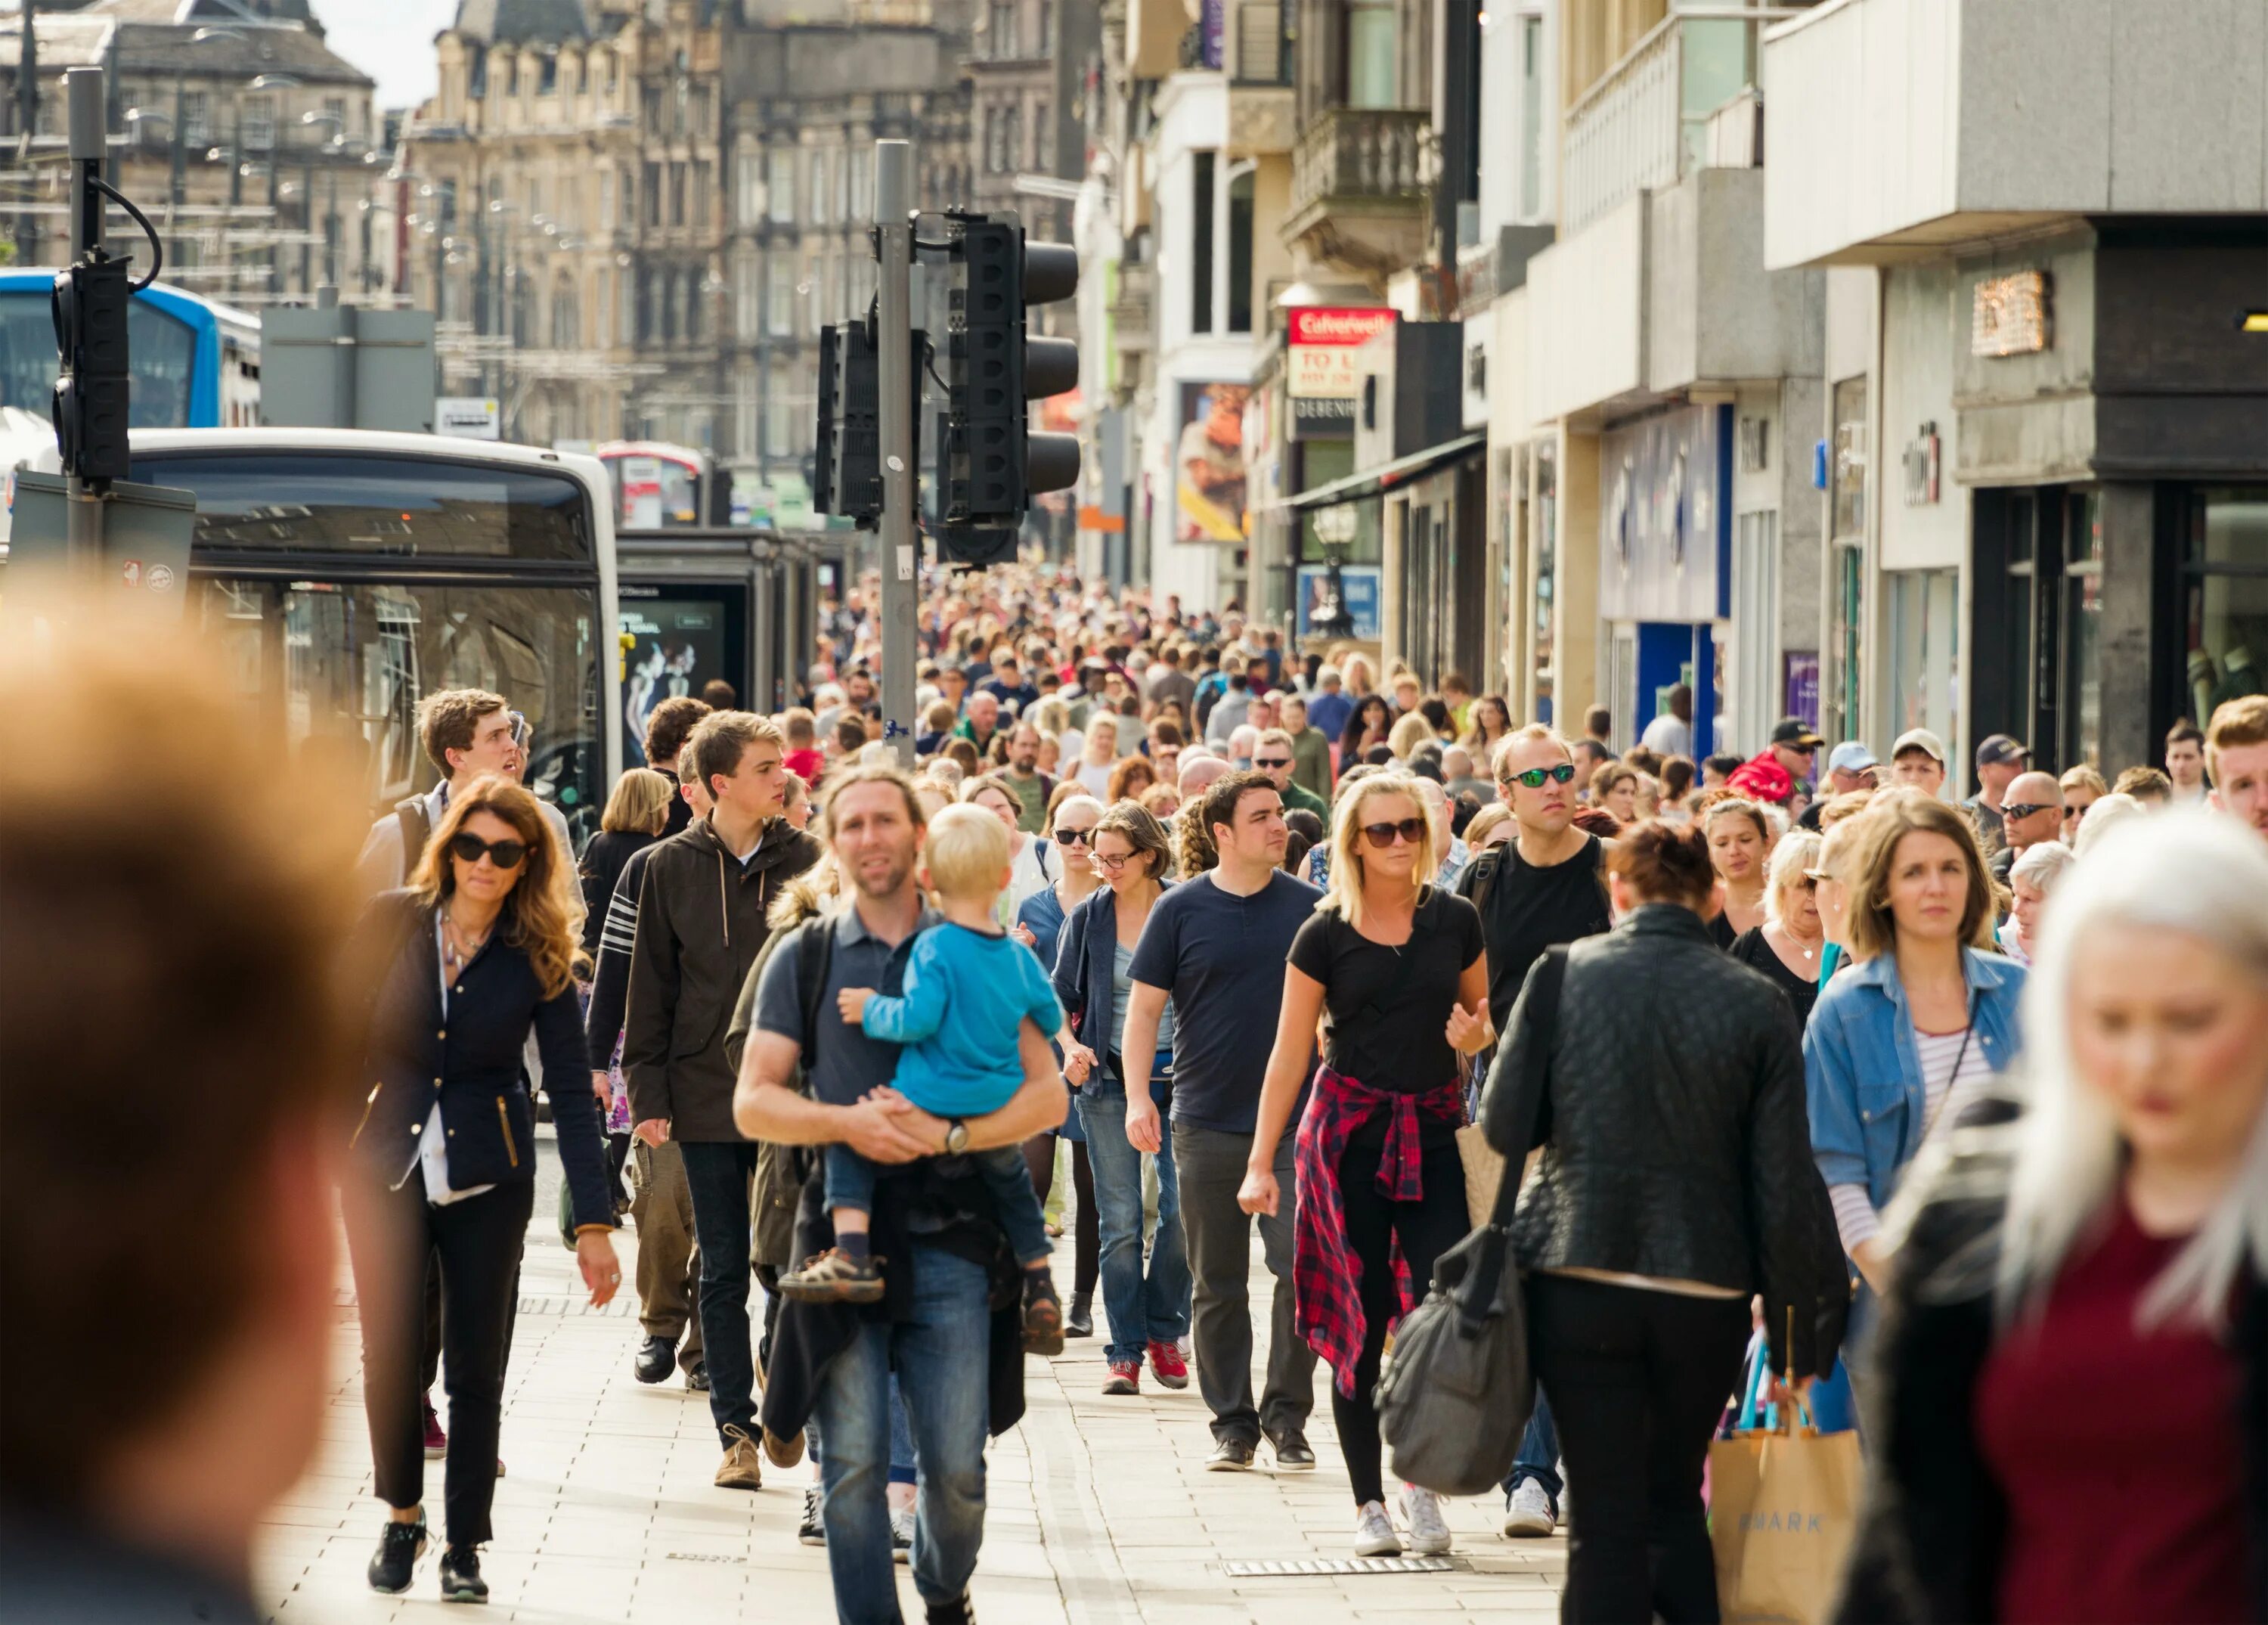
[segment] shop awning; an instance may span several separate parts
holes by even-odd
[[[1479,453],[1486,444],[1485,432],[1476,432],[1426,448],[1373,469],[1358,473],[1304,491],[1272,506],[1276,511],[1305,512],[1360,500],[1390,491],[1440,469]]]

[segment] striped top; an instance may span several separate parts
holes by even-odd
[[[1992,1067],[1982,1046],[1972,1040],[1970,1028],[1942,1034],[1914,1033],[1925,1089],[1925,1143],[1942,1131],[1954,1114],[1945,1109],[1954,1090],[1971,1089],[1992,1077]],[[1842,1242],[1847,1254],[1880,1232],[1880,1218],[1863,1182],[1830,1186],[1830,1194]]]

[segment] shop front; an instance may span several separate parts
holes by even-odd
[[[1729,629],[1731,406],[1703,405],[1677,408],[1605,431],[1599,439],[1599,613],[1607,643],[1607,698],[1616,750],[1636,745],[1647,723],[1668,708],[1669,689],[1683,683],[1693,691],[1693,735],[1697,754],[1712,750],[1723,679],[1720,632]]]

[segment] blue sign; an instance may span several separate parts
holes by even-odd
[[[1601,437],[1601,530],[1599,612],[1604,619],[1695,623],[1720,615],[1719,543],[1729,537],[1728,477],[1723,467],[1723,408],[1701,405],[1667,412]]]
[[[1340,569],[1340,582],[1344,609],[1352,622],[1351,639],[1373,642],[1381,638],[1381,605],[1382,567],[1346,565]],[[1329,572],[1323,565],[1301,565],[1297,572],[1297,635],[1303,638],[1314,635],[1314,620],[1323,609],[1329,589]]]

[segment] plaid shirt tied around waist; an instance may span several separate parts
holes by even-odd
[[[1388,1119],[1377,1172],[1377,1188],[1389,1201],[1417,1202],[1423,1197],[1420,1114],[1460,1126],[1464,1122],[1462,1091],[1456,1080],[1417,1095],[1377,1089],[1325,1067],[1319,1069],[1295,1141],[1294,1284],[1296,1327],[1312,1350],[1332,1367],[1336,1392],[1350,1399],[1367,1327],[1359,1292],[1361,1266],[1349,1243],[1338,1168],[1352,1132],[1382,1112]],[[1411,1283],[1397,1238],[1393,1252],[1398,1299],[1405,1314],[1412,1303]]]

